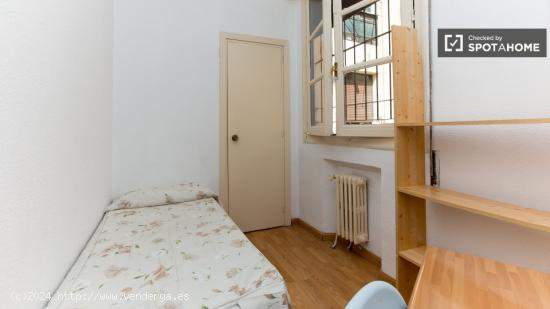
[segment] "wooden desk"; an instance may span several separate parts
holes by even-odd
[[[485,309],[524,308],[528,309],[543,308],[550,308],[550,274],[465,254],[458,253],[435,247],[428,247],[410,302],[409,309],[450,308],[476,308]]]

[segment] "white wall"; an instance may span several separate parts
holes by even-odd
[[[550,211],[550,163],[548,157],[550,150],[550,125],[534,125],[530,126],[508,126],[453,128],[437,128],[434,132],[434,148],[441,152],[441,186],[486,197],[539,209]],[[437,43],[433,42],[433,116],[435,121],[456,120],[550,117],[550,105],[548,87],[550,83],[550,58],[437,58]],[[460,211],[432,205],[428,212],[428,233],[429,243],[469,253],[550,271],[550,234],[527,229]],[[466,1],[432,1],[432,38],[437,38],[437,28],[485,27],[526,28],[531,27],[550,28],[550,3],[546,0],[523,0],[520,5],[512,1]]]
[[[296,129],[299,125],[300,87],[299,72],[301,67],[299,50],[300,42],[300,2],[296,0],[246,0],[230,1],[220,0],[196,1],[164,0],[160,1],[140,0],[116,0],[115,4],[114,43],[113,169],[113,196],[137,187],[167,184],[190,180],[198,181],[216,190],[219,185],[219,32],[231,32],[290,40],[290,85],[292,140],[292,161],[293,181],[297,179],[297,165],[299,135]],[[297,213],[297,189],[293,193],[293,213]]]
[[[336,227],[335,220],[336,216],[335,201],[335,184],[329,180],[334,173],[346,173],[367,177],[369,184],[369,198],[368,202],[369,212],[369,241],[366,247],[373,253],[381,257],[382,261],[382,270],[391,276],[395,276],[395,220],[394,155],[393,151],[323,145],[303,144],[300,149],[300,218],[317,229],[324,232],[334,232]]]
[[[2,0],[0,4],[0,103],[0,236],[0,308],[40,308],[44,302],[14,303],[10,298],[10,293],[39,292],[53,292],[64,276],[96,226],[110,197],[111,181],[111,116],[112,2],[105,0],[68,0],[42,1]]]
[[[364,176],[369,180],[369,197],[368,201],[369,215],[369,241],[365,246],[368,250],[381,258],[383,272],[394,277],[396,273],[395,230],[395,185],[394,151],[348,147],[341,147],[326,145],[302,144],[300,148],[300,197],[300,207],[299,214],[301,219],[323,232],[334,232],[336,227],[335,192],[335,184],[330,181],[330,177],[336,173],[345,173]],[[408,16],[410,7],[402,7],[401,15]],[[401,23],[409,25],[409,19],[404,17]],[[303,130],[299,128],[299,134]]]

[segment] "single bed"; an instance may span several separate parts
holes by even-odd
[[[289,301],[283,278],[273,265],[260,253],[239,229],[217,202],[213,193],[195,184],[185,184],[163,189],[130,192],[110,205],[97,229],[47,307],[51,309],[117,308],[160,308],[164,309],[187,308],[208,309],[219,308],[289,308]]]

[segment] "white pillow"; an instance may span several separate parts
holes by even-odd
[[[121,209],[136,208],[172,204],[196,200],[212,197],[216,198],[217,196],[213,191],[200,185],[193,183],[188,183],[184,184],[181,184],[163,187],[156,187],[149,189],[140,189],[128,192],[113,201],[106,209],[106,211]]]

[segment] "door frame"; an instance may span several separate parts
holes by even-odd
[[[288,40],[277,39],[246,35],[233,33],[221,32],[219,41],[220,47],[220,194],[219,201],[225,211],[229,213],[228,204],[229,186],[228,163],[228,99],[227,80],[228,76],[227,67],[227,43],[231,40],[272,45],[283,47],[283,88],[284,134],[284,198],[285,204],[283,208],[284,225],[289,226],[291,223],[291,212],[290,208],[291,194],[290,157],[290,121],[289,78],[289,63]]]

